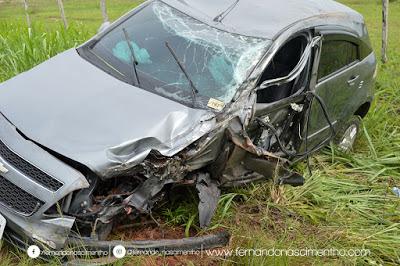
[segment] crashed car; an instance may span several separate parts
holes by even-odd
[[[19,243],[32,242],[59,250],[72,240],[103,244],[115,222],[149,214],[173,185],[194,186],[199,191],[199,226],[208,227],[216,208],[221,188],[239,186],[270,179],[277,184],[301,185],[304,181],[302,175],[290,169],[293,164],[308,157],[333,141],[344,151],[351,150],[362,118],[367,114],[373,99],[373,86],[376,73],[376,60],[362,15],[332,0],[261,1],[153,0],[144,3],[109,25],[103,25],[97,35],[79,47],[64,52],[0,85],[0,210],[7,238]]]

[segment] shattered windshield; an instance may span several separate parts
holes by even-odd
[[[128,82],[134,80],[132,58],[136,59],[137,77],[140,81],[140,87],[171,99],[190,104],[192,103],[192,88],[189,80],[167,48],[166,43],[174,50],[177,57],[197,90],[197,107],[206,106],[210,100],[220,102],[224,104],[231,101],[236,92],[258,62],[268,45],[267,40],[237,35],[216,29],[194,19],[161,2],[153,2],[114,28],[91,47],[91,51],[100,60],[112,69],[111,73],[122,76]],[[127,35],[123,36],[125,30]]]

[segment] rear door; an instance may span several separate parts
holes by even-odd
[[[315,88],[315,93],[320,96],[325,104],[332,124],[336,127],[345,119],[350,115],[353,110],[351,104],[352,98],[357,90],[363,83],[361,75],[360,63],[360,48],[356,37],[344,32],[323,32],[322,30],[321,34],[323,38],[320,53],[317,76],[317,82]],[[322,108],[318,101],[314,99],[312,104],[309,123],[308,133],[308,137],[310,145],[329,139],[331,131],[327,118],[324,116]]]

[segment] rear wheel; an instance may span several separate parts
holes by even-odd
[[[356,139],[359,133],[360,129],[361,122],[362,120],[360,116],[353,115],[344,125],[343,125],[337,133],[336,137],[334,142],[338,149],[343,152],[348,153],[352,150]]]

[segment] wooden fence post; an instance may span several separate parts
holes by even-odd
[[[68,25],[64,10],[64,8],[62,0],[57,0],[58,5],[59,7],[60,13],[65,29],[69,28],[68,27]]]
[[[382,14],[382,20],[383,24],[382,27],[382,49],[381,53],[382,59],[382,63],[386,63],[388,60],[387,55],[388,35],[388,25],[389,5],[389,0],[382,0],[382,9],[383,7]]]
[[[107,12],[106,4],[106,0],[100,0],[100,6],[103,18],[103,23],[109,22],[109,18]]]
[[[32,30],[30,17],[28,11],[28,0],[24,0],[24,6],[26,17],[28,28],[28,32],[29,36],[31,36],[31,32]]]

